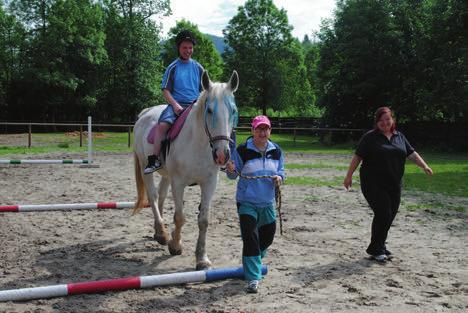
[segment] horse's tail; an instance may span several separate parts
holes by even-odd
[[[146,191],[141,168],[138,156],[137,155],[135,151],[134,153],[134,160],[135,176],[137,192],[137,200],[135,203],[134,208],[132,213],[135,214],[140,213],[141,209],[148,205],[148,201],[146,197]]]

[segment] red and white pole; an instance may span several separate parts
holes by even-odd
[[[116,209],[133,208],[135,203],[133,202],[99,202],[95,203],[80,203],[58,204],[48,204],[26,205],[4,205],[0,206],[0,212],[22,212],[45,211],[75,210],[107,209]]]
[[[11,301],[19,301],[57,297],[81,294],[100,293],[108,291],[148,288],[153,287],[187,283],[204,282],[232,278],[244,278],[244,272],[242,267],[233,267],[231,268],[226,268],[198,271],[146,276],[124,278],[105,280],[65,284],[40,287],[16,289],[0,291],[0,302]],[[262,266],[262,274],[266,275],[268,271],[266,266]]]

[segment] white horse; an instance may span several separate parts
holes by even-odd
[[[211,264],[205,248],[210,203],[217,184],[219,168],[230,159],[230,135],[237,122],[237,110],[233,93],[237,90],[239,79],[235,70],[228,83],[212,83],[206,71],[202,76],[202,85],[204,89],[188,115],[184,125],[176,139],[170,144],[170,148],[166,155],[165,166],[157,172],[162,176],[156,190],[152,174],[143,174],[148,155],[152,154],[152,144],[148,143],[147,136],[158,120],[161,113],[166,106],[162,105],[146,109],[141,112],[134,128],[135,141],[134,146],[135,170],[138,198],[135,206],[134,213],[138,212],[145,205],[145,193],[154,214],[154,226],[155,232],[154,239],[163,245],[168,244],[169,252],[173,255],[182,254],[181,235],[181,230],[185,220],[183,209],[183,203],[184,187],[195,184],[201,187],[201,200],[199,206],[198,222],[199,232],[196,249],[196,270],[210,268]],[[170,238],[162,218],[164,201],[167,195],[170,184],[175,205],[174,221],[175,228]],[[158,198],[157,207],[155,203]]]

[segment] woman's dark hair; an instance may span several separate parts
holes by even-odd
[[[183,30],[179,32],[175,39],[177,48],[179,48],[180,44],[184,41],[187,41],[192,42],[193,45],[196,45],[196,39],[192,32],[188,30]]]
[[[396,128],[396,120],[394,116],[393,111],[388,107],[379,107],[376,111],[374,115],[374,128],[377,129],[377,124],[378,122],[384,114],[389,113],[391,116],[393,120],[393,124],[391,128],[391,132],[394,132]]]

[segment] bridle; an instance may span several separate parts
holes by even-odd
[[[212,136],[209,130],[207,124],[207,120],[205,115],[204,120],[204,127],[206,135],[208,136],[210,147],[213,148],[214,143],[218,141],[222,141],[223,140],[228,142],[229,143],[234,143],[234,142],[231,138],[231,136],[220,135],[216,136]],[[208,101],[208,96],[205,103],[205,108],[206,108]]]
[[[216,141],[219,141],[224,140],[230,142],[228,143],[233,143],[233,141],[230,137],[222,135],[216,136],[212,136],[208,129],[206,120],[205,118],[204,124],[205,132],[209,139],[209,143],[211,148],[213,148],[213,146]]]

